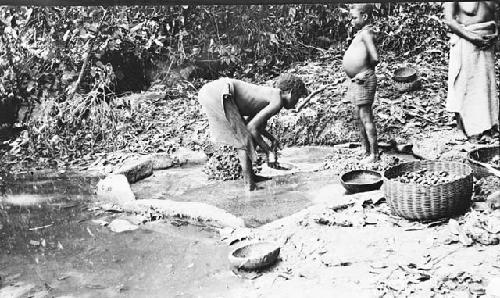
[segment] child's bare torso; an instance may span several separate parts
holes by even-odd
[[[349,78],[352,78],[358,74],[370,68],[369,57],[368,51],[364,41],[363,40],[363,34],[370,34],[367,29],[363,29],[356,35],[344,55],[343,60],[343,68]]]
[[[280,91],[279,89],[266,86],[262,86],[253,84],[238,80],[230,80],[233,84],[234,88],[234,96],[235,102],[239,109],[242,116],[249,116],[253,117],[255,115],[273,101],[280,101]]]

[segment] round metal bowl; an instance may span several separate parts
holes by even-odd
[[[382,175],[376,171],[366,170],[353,170],[343,174],[340,179],[343,186],[348,192],[353,193],[376,190],[380,188],[383,182]]]
[[[472,168],[476,178],[481,178],[492,174],[500,176],[500,146],[495,145],[493,146],[489,146],[477,148],[473,150],[468,153],[468,158],[469,164]]]
[[[500,158],[500,147],[498,146],[486,146],[488,147],[484,147],[478,148],[473,150],[468,153],[468,160],[474,163],[493,163],[491,162],[495,160]],[[493,167],[499,169],[498,165],[492,164],[490,165]]]
[[[400,67],[394,72],[394,76],[393,78],[396,82],[407,83],[411,82],[417,79],[417,71],[414,69],[410,67]]]
[[[263,269],[272,265],[276,262],[280,252],[280,247],[276,243],[268,242],[257,242],[253,243],[247,243],[233,250],[229,255],[230,264],[239,269],[252,270]]]

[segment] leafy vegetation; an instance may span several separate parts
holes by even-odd
[[[326,56],[338,58],[351,37],[348,10],[344,5],[260,5],[256,6],[204,6],[50,7],[0,7],[1,48],[0,53],[0,99],[2,122],[10,125],[16,122],[28,128],[16,142],[11,144],[13,153],[69,160],[97,153],[129,148],[130,143],[142,142],[142,133],[154,126],[160,135],[158,114],[163,113],[165,118],[176,117],[184,122],[166,128],[167,132],[157,139],[163,142],[178,138],[180,143],[194,144],[184,138],[186,123],[200,122],[194,132],[204,131],[206,125],[193,99],[197,89],[207,79],[222,76],[230,76],[258,82],[263,82],[288,69],[296,62],[318,59]],[[398,57],[408,58],[418,56],[426,60],[443,59],[442,53],[447,51],[446,30],[441,21],[441,8],[439,3],[413,3],[397,4],[386,3],[377,6],[375,24],[381,34],[381,52],[395,52]],[[165,101],[181,102],[181,109],[148,111],[122,99],[124,93],[145,90],[153,85],[161,86],[166,93]],[[148,107],[155,109],[168,105],[160,104]],[[304,142],[314,142],[309,133]],[[172,119],[162,119],[167,123]]]

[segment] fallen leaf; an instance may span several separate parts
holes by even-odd
[[[448,223],[448,229],[451,233],[455,235],[459,235],[461,232],[460,224],[454,219],[450,219]]]

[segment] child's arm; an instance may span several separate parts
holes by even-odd
[[[278,149],[279,148],[279,144],[277,139],[268,131],[266,129],[262,129],[262,135],[270,141],[271,141],[271,149],[274,150]]]
[[[378,55],[375,44],[373,36],[374,32],[369,29],[363,36],[363,42],[364,42],[367,49],[367,51],[369,55],[369,61],[370,65],[369,66],[373,68],[379,63]]]
[[[268,105],[256,114],[249,122],[247,126],[251,134],[259,146],[267,152],[271,151],[271,149],[267,143],[264,140],[259,129],[261,127],[265,127],[266,124],[270,117],[277,113],[281,107],[280,101],[272,101]]]

